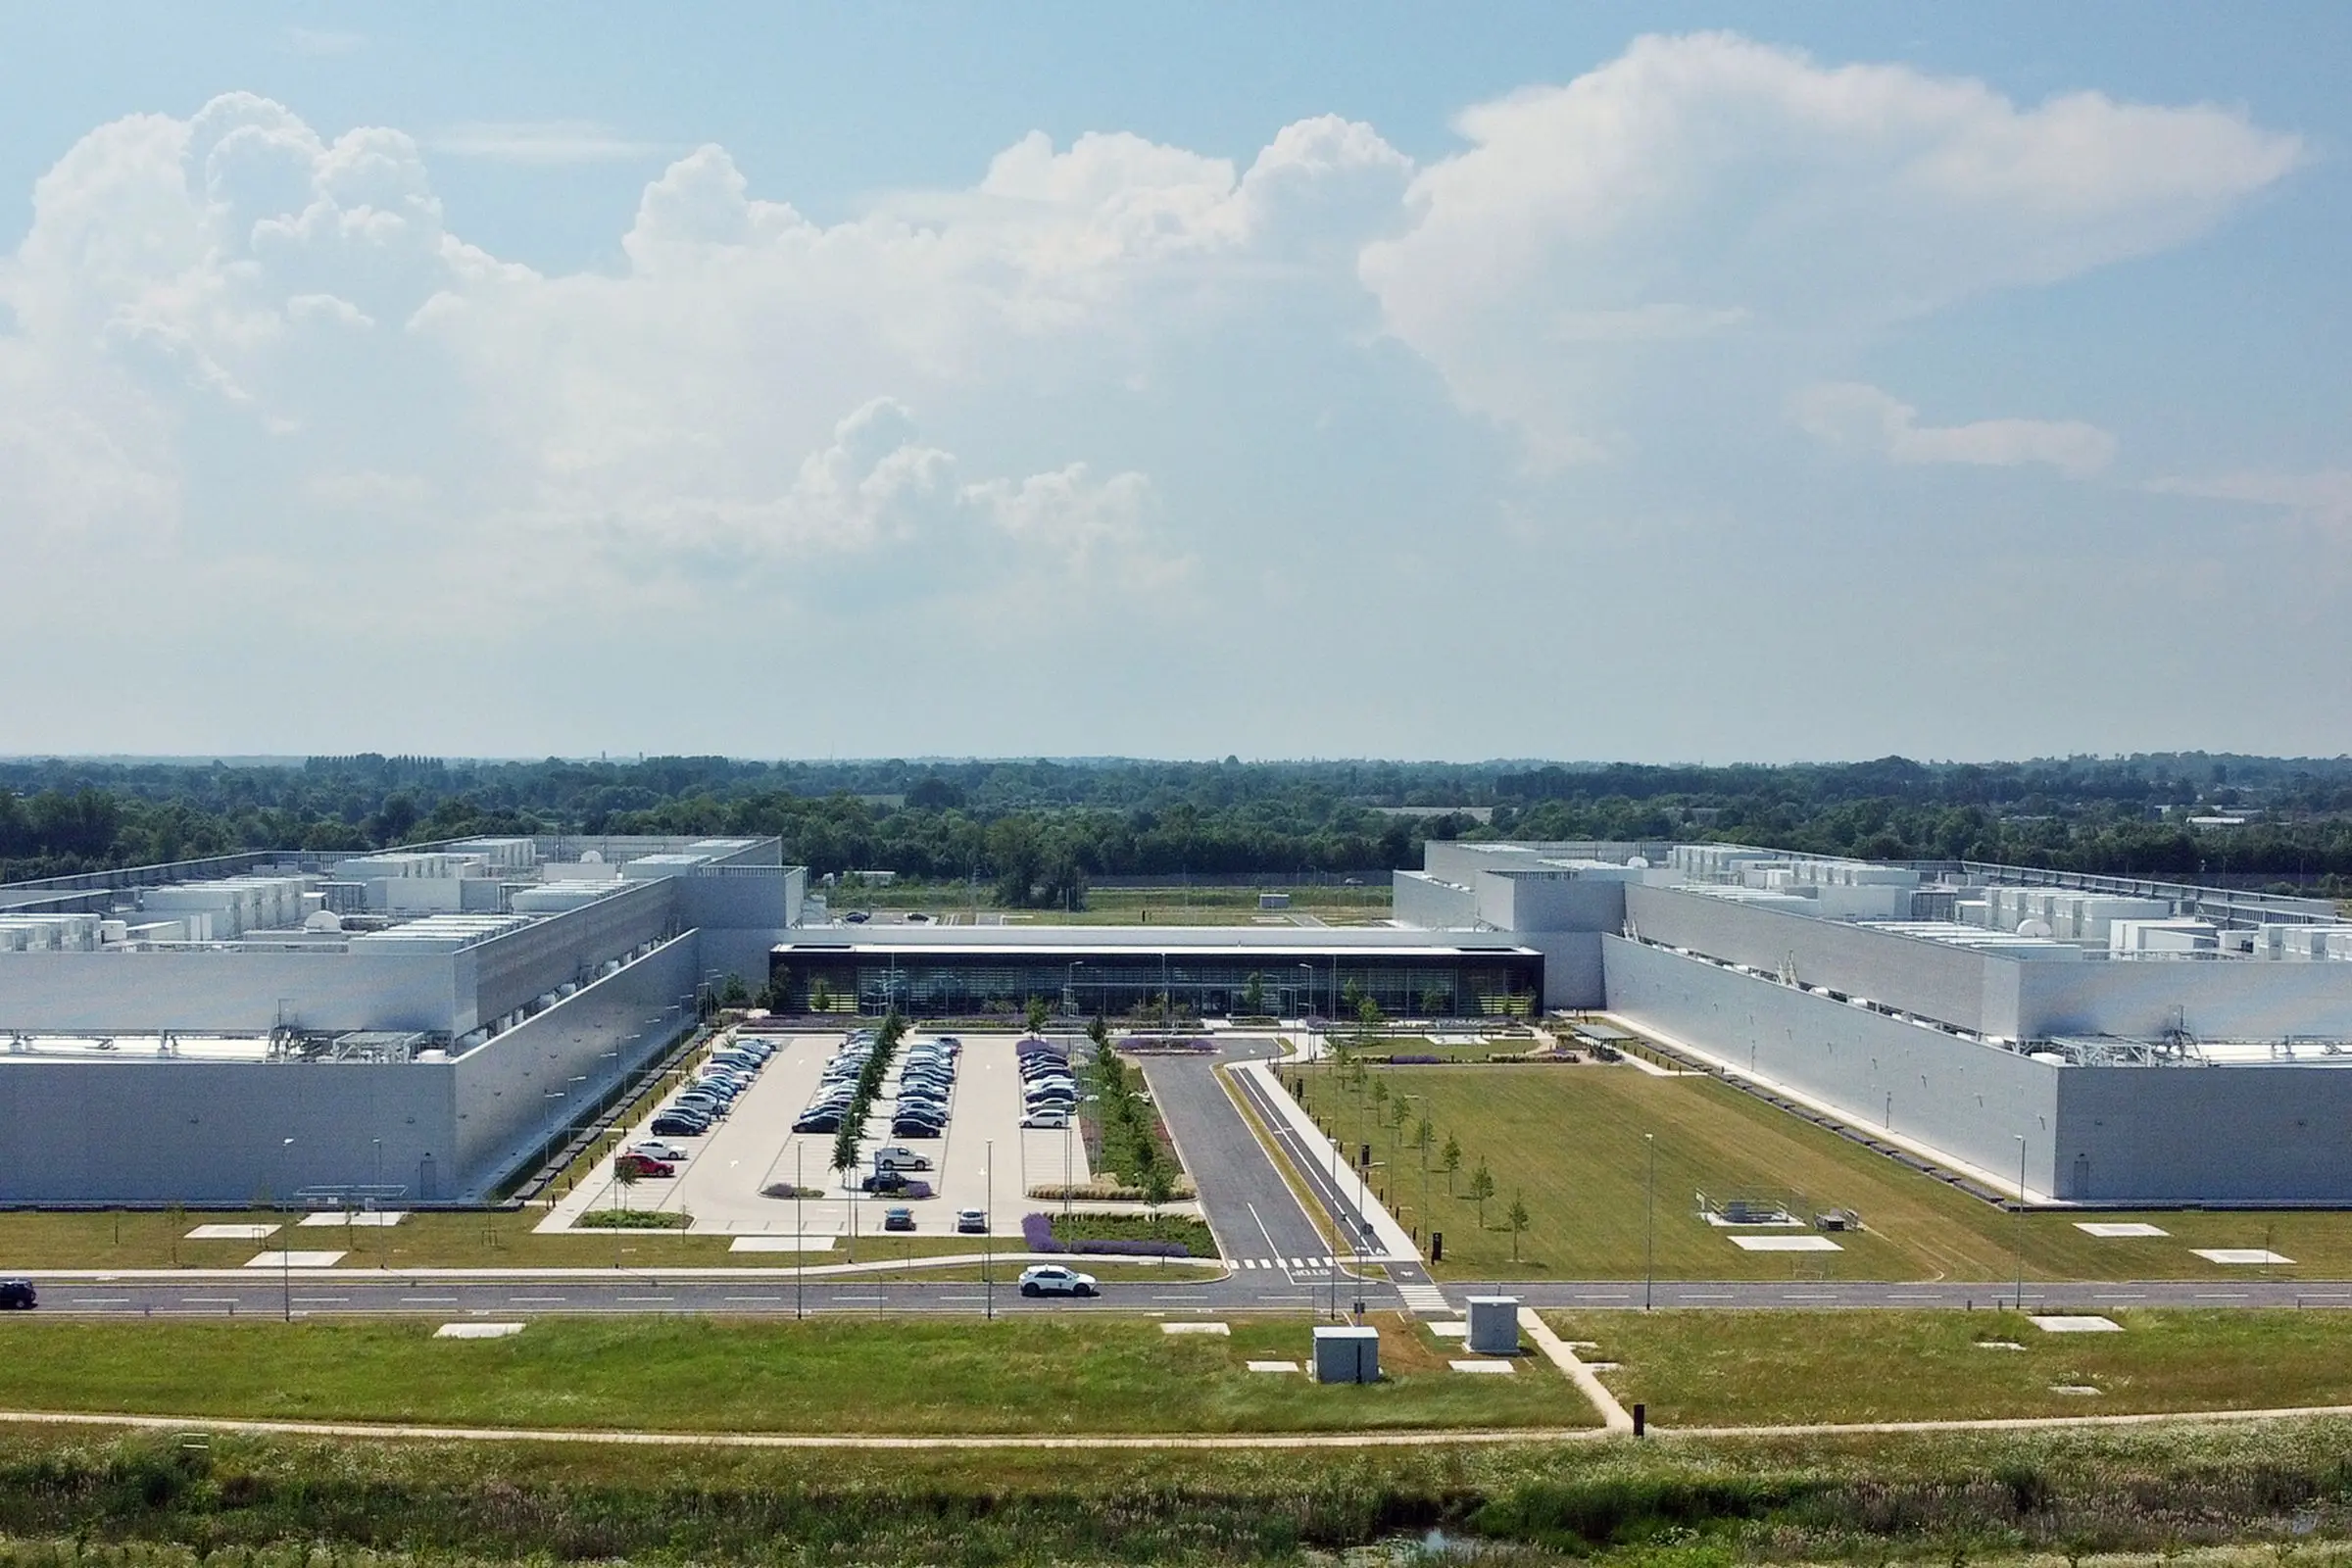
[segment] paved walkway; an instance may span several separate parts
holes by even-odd
[[[1559,1339],[1533,1309],[1522,1306],[1517,1313],[1520,1328],[1544,1354],[1553,1362],[1588,1398],[1602,1415],[1605,1430],[1614,1433],[1632,1433],[1634,1424],[1631,1415],[1592,1369],[1582,1362],[1567,1344]]]

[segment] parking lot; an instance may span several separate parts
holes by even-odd
[[[1021,1088],[1010,1036],[960,1036],[963,1046],[943,1136],[933,1139],[893,1137],[889,1129],[898,1074],[895,1064],[866,1122],[858,1169],[845,1175],[832,1171],[833,1134],[792,1132],[792,1125],[818,1090],[825,1063],[844,1043],[844,1034],[773,1036],[778,1048],[723,1118],[705,1137],[663,1139],[689,1153],[675,1178],[640,1180],[626,1196],[627,1207],[687,1211],[695,1234],[823,1239],[881,1231],[886,1207],[909,1207],[917,1236],[953,1236],[958,1208],[989,1209],[992,1235],[1018,1237],[1022,1215],[1041,1204],[1023,1196],[1031,1185],[1087,1179],[1085,1149],[1076,1131],[1021,1130]],[[931,1160],[931,1170],[911,1173],[932,1184],[932,1198],[853,1197],[844,1190],[871,1173],[874,1151],[893,1145],[906,1148]],[[559,1206],[549,1228],[568,1224],[584,1211],[622,1206],[623,1197],[607,1159]],[[781,1182],[823,1191],[826,1197],[798,1200],[764,1197],[761,1190]],[[900,1053],[931,1037],[920,1030],[908,1033]],[[992,1205],[988,1166],[992,1139],[996,1165]],[[647,1137],[642,1123],[630,1131],[630,1144]]]

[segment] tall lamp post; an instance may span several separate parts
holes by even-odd
[[[984,1179],[984,1220],[983,1239],[984,1258],[983,1267],[985,1299],[984,1318],[993,1322],[993,1139],[988,1139],[986,1145]]]
[[[2025,1245],[2027,1140],[2025,1135],[2014,1135],[2019,1145],[2019,1176],[2018,1218],[2016,1234],[2017,1260],[2016,1293],[2016,1310],[2023,1311],[2023,1286],[2025,1267]]]
[[[1643,1134],[1647,1152],[1647,1174],[1645,1182],[1645,1258],[1644,1310],[1652,1308],[1654,1290],[1654,1202],[1656,1152],[1654,1134]]]
[[[796,1143],[794,1187],[796,1238],[796,1320],[805,1316],[805,1276],[808,1239],[806,1234],[804,1214],[803,1158],[806,1147]]]
[[[281,1291],[284,1321],[291,1322],[290,1268],[290,1251],[292,1241],[289,1226],[280,1225]],[[281,1190],[285,1196],[280,1200],[281,1213],[290,1214],[290,1153],[296,1140],[287,1136],[281,1142]]]

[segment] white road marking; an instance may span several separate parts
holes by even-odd
[[[403,1303],[421,1304],[454,1304],[460,1298],[455,1297],[403,1297],[399,1298]]]

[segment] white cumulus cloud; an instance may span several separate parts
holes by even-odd
[[[1642,38],[1619,58],[1561,86],[1531,87],[1463,112],[1455,125],[1472,146],[1419,171],[1408,193],[1409,227],[1366,249],[1361,268],[1393,332],[1432,359],[1464,405],[1519,427],[1541,452],[1563,459],[1610,451],[1614,402],[1630,344],[1741,339],[1774,356],[1927,313],[1989,290],[2050,282],[2189,239],[2298,165],[2302,144],[2223,109],[2150,107],[2079,92],[2024,108],[1982,83],[1890,65],[1823,66],[1800,53],[1725,34]]]
[[[1792,416],[1804,431],[1827,442],[1874,451],[1899,464],[1956,464],[2005,467],[2044,464],[2073,478],[2085,478],[2104,470],[2113,460],[2117,444],[2112,434],[2086,421],[1997,418],[1944,426],[1919,424],[1917,410],[1873,385],[1849,382],[1821,384],[1802,390],[1792,402]]]

